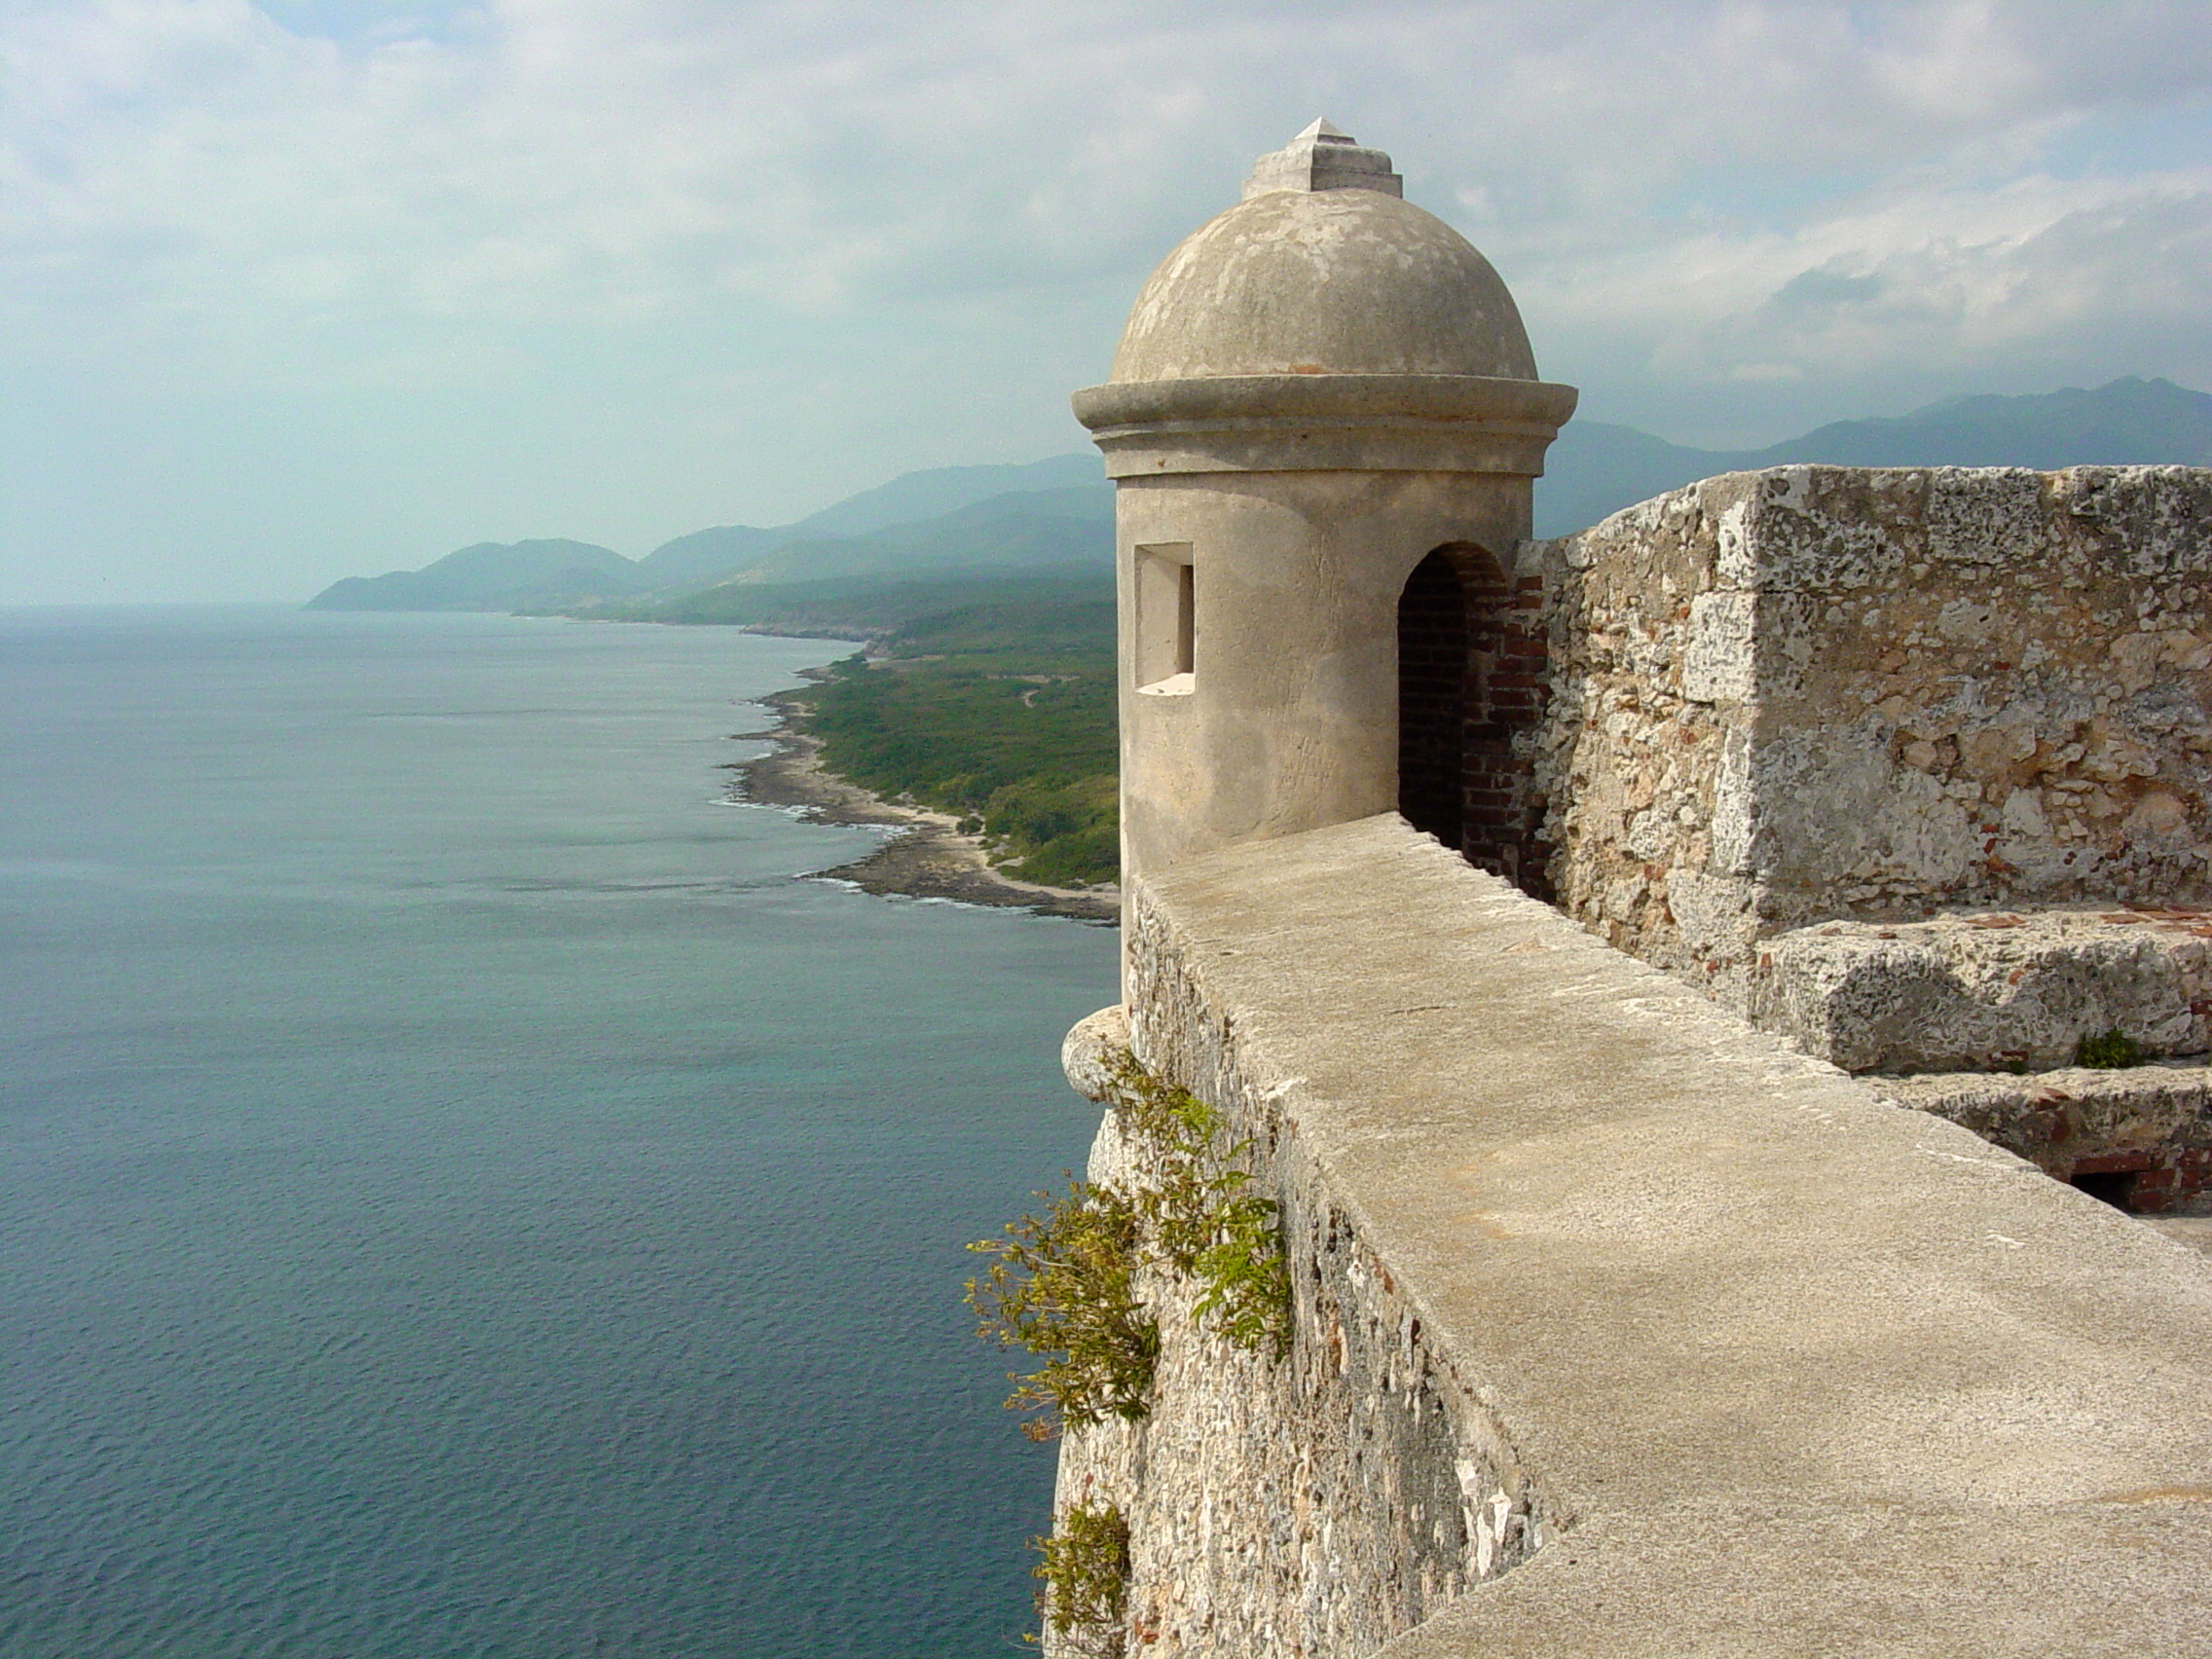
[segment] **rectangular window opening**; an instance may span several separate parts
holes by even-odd
[[[1159,695],[1187,694],[1194,686],[1196,623],[1195,570],[1190,543],[1140,545],[1135,550],[1135,679],[1138,691]]]

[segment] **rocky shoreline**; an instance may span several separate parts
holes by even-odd
[[[938,898],[968,903],[1017,908],[1096,924],[1119,922],[1121,895],[1117,888],[1069,889],[1023,882],[991,866],[978,837],[960,833],[955,818],[929,809],[886,800],[824,768],[818,741],[796,727],[793,693],[777,693],[761,700],[777,717],[777,726],[763,734],[775,747],[756,760],[727,763],[733,776],[728,798],[753,804],[799,809],[799,817],[811,823],[892,826],[900,831],[863,860],[811,873],[813,878],[846,881],[870,894]]]

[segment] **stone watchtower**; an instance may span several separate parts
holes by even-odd
[[[1530,534],[1531,483],[1577,394],[1539,380],[1515,302],[1486,258],[1445,223],[1404,201],[1389,158],[1318,122],[1256,165],[1239,203],[1194,232],[1156,270],[1135,303],[1107,382],[1073,397],[1117,481],[1123,853],[1125,880],[1230,844],[1270,839],[1396,809],[1476,863],[1517,880],[1536,873],[1526,853],[1536,811],[1525,778],[1543,665],[1535,585],[1514,579],[1514,547]]]

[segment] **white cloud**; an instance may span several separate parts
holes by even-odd
[[[2084,52],[2080,8],[1595,5],[1102,6],[1071,4],[729,4],[682,0],[497,0],[471,34],[346,45],[286,31],[244,0],[103,0],[33,13],[9,42],[11,246],[38,251],[80,293],[87,266],[163,296],[451,313],[628,315],[737,289],[809,309],[883,294],[1093,275],[1154,250],[1198,203],[1221,201],[1245,156],[1311,105],[1352,106],[1413,167],[1537,235],[1549,226],[1573,242],[1649,220],[1653,204],[1740,167],[1765,174],[1889,166],[2168,87],[2188,8],[2162,7]]]
[[[1921,179],[1884,188],[1786,232],[1727,229],[1605,258],[1553,264],[1523,287],[1556,324],[1651,340],[1651,366],[1688,379],[1776,379],[1778,363],[1806,375],[1847,378],[1897,365],[1963,373],[1993,359],[2063,355],[2088,341],[2125,337],[2170,361],[2184,357],[2199,372],[2208,366],[2201,319],[2212,313],[2212,166],[2130,178],[2060,180],[2038,173],[1985,191]]]
[[[1249,158],[1322,112],[1396,154],[1413,195],[1474,233],[1522,293],[1544,363],[1571,365],[1601,406],[1664,407],[1673,391],[1735,386],[1771,421],[1828,416],[1823,392],[1938,370],[1969,390],[1995,365],[2111,360],[2111,372],[2175,372],[2174,331],[2203,311],[2212,27],[2193,1],[2078,3],[1540,0],[1506,3],[1098,0],[485,0],[312,29],[322,0],[10,0],[0,23],[0,347],[27,373],[154,388],[526,387],[537,363],[635,403],[648,372],[690,376],[669,393],[753,399],[718,413],[771,453],[793,409],[816,445],[858,364],[883,364],[884,397],[943,396],[975,358],[963,413],[896,411],[945,446],[1026,443],[1004,424],[1011,399],[1056,421],[1060,381],[1110,351],[1111,313],[1176,237],[1231,200]],[[862,448],[849,478],[962,456]]]

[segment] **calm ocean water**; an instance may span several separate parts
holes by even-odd
[[[1114,994],[1112,933],[1011,912],[872,899],[794,875],[854,857],[869,836],[715,803],[759,695],[844,647],[730,633],[462,616],[355,616],[215,609],[0,613],[0,1655],[8,1659],[559,1659],[563,1656],[967,1656],[1010,1652],[1028,1617],[1025,1538],[1045,1518],[1052,1453],[1022,1442],[998,1405],[1006,1362],[974,1343],[957,1295],[962,1250],[1082,1155],[1094,1115],[1056,1076],[1060,1034]]]

